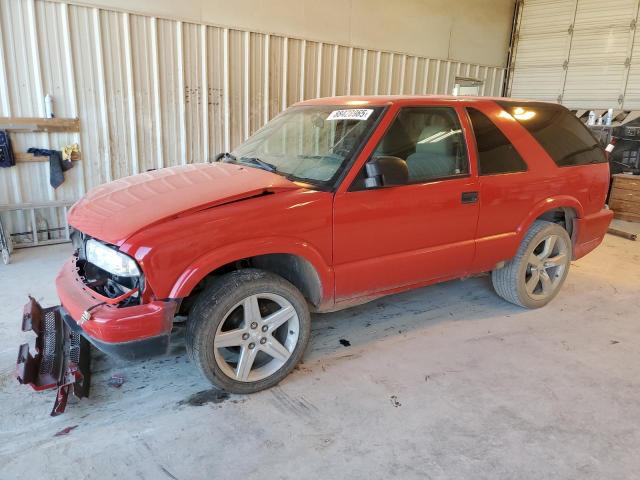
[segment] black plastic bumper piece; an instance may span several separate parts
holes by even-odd
[[[162,335],[136,341],[115,343],[103,342],[86,334],[82,329],[63,307],[59,307],[60,312],[66,326],[70,330],[80,335],[93,345],[94,347],[108,355],[127,361],[145,359],[166,354],[168,350],[170,342],[170,335]]]

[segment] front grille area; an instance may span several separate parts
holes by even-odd
[[[57,342],[56,337],[56,311],[52,309],[50,310],[45,310],[43,321],[43,327],[42,360],[39,368],[39,372],[41,375],[48,374],[53,374],[55,365],[56,351]]]
[[[62,322],[59,317],[60,313],[56,307],[47,309],[43,310],[41,330],[42,339],[41,348],[42,359],[39,368],[39,375],[51,375],[56,376],[60,366],[55,364],[60,358],[57,348],[67,348],[69,353],[69,360],[79,366],[80,358],[80,348],[81,334],[62,327]],[[62,336],[66,333],[68,334],[67,342],[65,346]]]
[[[70,338],[69,355],[70,361],[78,365],[80,361],[80,346],[81,336],[79,333],[71,331],[70,334]]]

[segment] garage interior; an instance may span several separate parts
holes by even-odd
[[[640,150],[640,36],[636,36],[640,0],[559,0],[363,1],[217,1],[150,2],[146,0],[0,0],[0,134],[0,214],[4,262],[0,264],[0,383],[3,411],[0,415],[0,479],[44,475],[48,478],[376,478],[634,478],[640,467],[640,417],[635,401],[640,391],[638,310],[640,306]],[[300,100],[345,95],[439,95],[509,97],[561,103],[586,124],[607,150],[613,179],[607,202],[616,217],[600,248],[574,263],[558,298],[540,310],[527,310],[505,302],[494,293],[489,274],[453,281],[382,298],[344,311],[312,315],[311,341],[301,364],[276,387],[246,396],[217,391],[193,368],[179,340],[165,356],[138,362],[122,362],[94,350],[90,398],[72,399],[66,414],[50,418],[52,392],[33,392],[16,382],[16,349],[30,337],[20,330],[23,306],[30,294],[45,306],[59,304],[53,279],[72,252],[67,212],[88,191],[114,180],[156,169],[211,161],[219,153],[232,151],[276,115]]]

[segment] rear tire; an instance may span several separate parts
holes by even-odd
[[[186,342],[188,355],[210,382],[216,387],[232,393],[248,394],[275,386],[289,374],[302,357],[310,336],[310,315],[306,301],[300,292],[290,283],[278,275],[257,269],[243,269],[226,274],[218,278],[200,294],[194,305],[187,321]]]
[[[492,271],[492,283],[497,294],[511,303],[530,309],[542,307],[549,303],[559,292],[567,276],[572,256],[572,242],[566,230],[559,225],[548,221],[536,220],[523,239],[515,257],[506,264],[503,268]]]

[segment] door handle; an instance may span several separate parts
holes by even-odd
[[[462,192],[461,198],[461,202],[464,203],[477,203],[479,195],[479,191],[470,191],[466,192]]]

